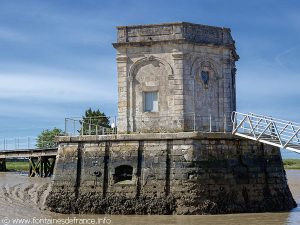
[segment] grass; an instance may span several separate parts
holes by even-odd
[[[287,169],[300,169],[300,159],[285,159],[284,161],[283,159],[284,168]]]
[[[6,169],[9,171],[28,171],[29,169],[29,162],[15,161],[7,161],[6,164]]]

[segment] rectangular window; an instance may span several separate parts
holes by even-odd
[[[144,111],[147,112],[158,112],[158,93],[156,92],[144,92]]]

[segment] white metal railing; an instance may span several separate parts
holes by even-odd
[[[155,116],[151,115],[147,115],[135,116],[132,123],[135,132],[141,133],[154,132],[156,133],[177,132],[232,132],[232,124],[229,117],[226,117],[226,115],[220,116],[207,115],[207,116],[195,114],[196,113],[183,113],[185,114],[163,115],[159,115]]]
[[[93,135],[103,135],[116,134],[117,132],[116,123],[117,125],[117,118],[115,117],[98,116],[96,117],[90,117],[82,119],[83,118],[75,117],[69,118],[65,118],[65,135],[72,136]]]
[[[31,136],[26,136],[28,137],[23,137],[5,138],[1,138],[0,141],[0,151],[15,150],[31,150],[43,148],[41,149],[47,149],[55,147],[52,141],[48,140],[42,141],[44,140],[39,140],[39,146],[41,147],[37,147],[37,137]]]
[[[210,115],[204,116],[193,113],[189,113],[169,115],[160,115],[149,113],[145,113],[145,115],[135,116],[132,118],[128,118],[128,123],[131,125],[132,129],[129,133],[156,133],[179,132],[191,132],[195,131],[204,132],[232,132],[232,124],[230,121],[230,116],[222,115],[224,116],[214,116]],[[100,135],[117,134],[117,117],[113,116],[98,117],[92,117],[86,118],[74,117],[65,119],[65,135],[71,136],[94,135]]]
[[[232,112],[232,118],[233,128],[232,133],[239,136],[258,141],[264,143],[283,148],[299,153],[300,153],[300,124],[294,122],[278,119],[268,116],[260,115],[252,113],[245,114],[237,112]]]

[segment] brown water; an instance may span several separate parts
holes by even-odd
[[[184,225],[213,224],[222,224],[227,225],[235,224],[246,225],[259,224],[268,225],[291,224],[300,224],[300,206],[290,212],[282,213],[267,213],[245,214],[237,214],[205,216],[127,216],[95,215],[66,215],[49,212],[43,209],[43,205],[46,196],[49,190],[49,179],[31,178],[12,173],[0,173],[0,224],[113,224],[136,225],[167,225],[171,224]],[[290,188],[297,203],[300,203],[300,170],[288,170],[287,173]],[[22,221],[17,221],[17,219],[25,219]]]

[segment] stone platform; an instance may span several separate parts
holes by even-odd
[[[288,187],[279,148],[236,137],[226,133],[208,133],[184,132],[182,133],[157,133],[70,137],[60,137],[57,161],[55,168],[51,192],[48,197],[46,203],[50,210],[65,213],[99,213],[122,214],[211,214],[272,211],[286,211],[297,206]]]

